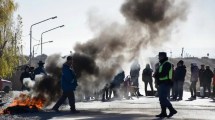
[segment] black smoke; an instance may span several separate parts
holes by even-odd
[[[78,85],[77,92],[81,95],[91,94],[99,91],[104,87],[106,83],[110,83],[112,79],[122,67],[140,56],[141,51],[146,50],[148,46],[150,46],[156,49],[156,47],[161,46],[168,41],[175,27],[182,21],[186,19],[187,11],[188,6],[185,0],[175,1],[177,0],[125,0],[125,2],[121,8],[121,12],[125,18],[126,22],[124,23],[111,23],[103,27],[97,32],[93,38],[84,43],[78,43],[74,48],[74,54],[72,54],[74,59],[74,66],[73,66],[78,78]],[[46,70],[51,76],[42,80],[41,82],[36,85],[34,90],[38,93],[46,94],[51,102],[58,96],[60,89],[59,84],[62,64],[65,62],[65,58],[61,58],[60,55],[55,55],[47,57],[49,58],[46,61]],[[88,23],[91,24],[96,24],[98,17],[94,18],[96,19],[91,18],[91,22],[95,21],[95,23]]]

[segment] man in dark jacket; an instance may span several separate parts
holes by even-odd
[[[168,97],[169,93],[170,93],[170,89],[172,85],[172,79],[173,69],[172,65],[168,60],[168,56],[167,58],[166,52],[159,52],[159,60],[160,64],[158,73],[154,76],[159,79],[158,80],[159,90],[158,88],[159,95],[159,99],[161,107],[161,112],[158,116],[157,114],[156,117],[165,118],[163,117],[168,117],[168,118],[173,116],[173,115],[177,113],[177,111],[175,110],[170,102],[167,97]],[[166,110],[166,108],[168,108],[170,112],[169,115],[167,115]]]
[[[153,70],[151,69],[149,64],[147,64],[145,69],[143,70],[142,75],[142,80],[145,84],[145,94],[147,97],[147,87],[149,83],[152,92],[154,95],[153,83],[152,85],[153,81],[152,78],[152,74]]]
[[[125,74],[123,70],[119,70],[121,71],[116,75],[111,83],[110,88],[110,93],[109,97],[111,97],[112,91],[113,91],[114,98],[119,98],[119,91],[120,85],[124,82]]]
[[[177,64],[177,68],[175,69],[174,76],[174,87],[175,95],[173,97],[174,100],[182,100],[183,96],[183,87],[185,79],[186,73],[186,66],[185,66],[183,61],[181,59]],[[176,98],[179,97],[178,99]]]
[[[20,77],[20,81],[22,85],[21,90],[29,90],[29,88],[25,87],[24,83],[23,82],[24,78],[28,78],[32,79],[32,77],[30,73],[30,68],[27,64],[27,67],[26,65],[23,72],[22,72]]]
[[[155,70],[153,71],[155,71],[153,75],[155,82],[154,80],[155,87],[157,90],[157,92],[155,94],[156,97],[160,96],[158,94],[159,85],[158,87],[158,83],[159,79],[155,76],[158,74],[159,68],[159,62],[155,64]]]
[[[70,56],[68,56],[67,59],[66,63],[63,64],[62,71],[61,83],[61,87],[63,91],[63,94],[62,95],[52,109],[53,110],[58,112],[59,111],[58,108],[63,104],[67,97],[69,100],[69,102],[71,113],[78,113],[80,112],[76,110],[75,105],[75,99],[74,90],[75,92],[77,85],[78,87],[76,76],[74,71],[72,67],[73,62],[73,58]]]
[[[206,69],[204,73],[204,80],[206,81],[203,82],[204,88],[204,96],[205,94],[206,88],[208,91],[208,97],[211,97],[211,84],[213,76],[213,72],[211,70],[209,66],[206,66]]]
[[[188,99],[192,100],[195,100],[196,98],[196,85],[198,80],[199,70],[199,69],[196,63],[191,63],[191,78],[190,79],[191,83],[190,87],[191,97]]]
[[[138,87],[138,88],[137,92],[138,96],[142,96],[144,95],[140,94],[139,89],[139,78],[138,80],[139,77],[140,65],[136,59],[132,64],[130,69],[130,73],[132,85]]]
[[[201,87],[205,86],[203,85],[204,81],[204,79],[205,65],[203,64],[202,63],[200,70],[199,71],[199,75],[200,87]]]
[[[41,61],[38,62],[38,66],[34,71],[35,76],[36,75],[41,74],[47,75],[47,74],[45,70],[44,65],[44,64],[46,64]]]

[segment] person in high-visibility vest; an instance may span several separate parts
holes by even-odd
[[[170,118],[171,117],[175,114],[178,112],[173,108],[173,107],[169,100],[168,101],[168,96],[170,92],[170,89],[172,85],[173,68],[171,63],[168,60],[168,58],[166,52],[159,52],[159,63],[160,63],[159,67],[158,72],[155,76],[158,80],[158,88],[159,98],[161,109],[161,113],[158,115],[155,116],[158,117],[162,118],[166,117]],[[166,108],[168,108],[170,112],[169,115],[167,115],[166,110]]]

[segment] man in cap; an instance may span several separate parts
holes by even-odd
[[[38,62],[38,66],[34,71],[35,76],[36,75],[41,74],[47,75],[46,71],[45,70],[44,65],[45,63],[41,61]]]
[[[178,112],[175,110],[170,102],[167,97],[168,97],[169,93],[170,93],[170,89],[172,85],[173,68],[171,63],[168,60],[168,56],[167,58],[166,52],[159,52],[159,62],[160,64],[158,72],[155,76],[158,80],[158,84],[159,88],[158,91],[159,95],[159,99],[161,107],[161,113],[158,115],[155,116],[158,117],[162,118],[166,117],[170,118],[171,117]],[[170,112],[169,115],[167,115],[166,110],[166,108],[168,108]]]

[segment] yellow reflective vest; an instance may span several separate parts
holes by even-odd
[[[173,74],[173,68],[171,63],[170,62],[171,66],[171,67],[168,73],[169,74],[164,77],[159,77],[159,80],[163,81],[166,80],[172,80]],[[169,61],[165,61],[164,63],[159,66],[159,72],[160,74],[163,70],[163,65]]]

